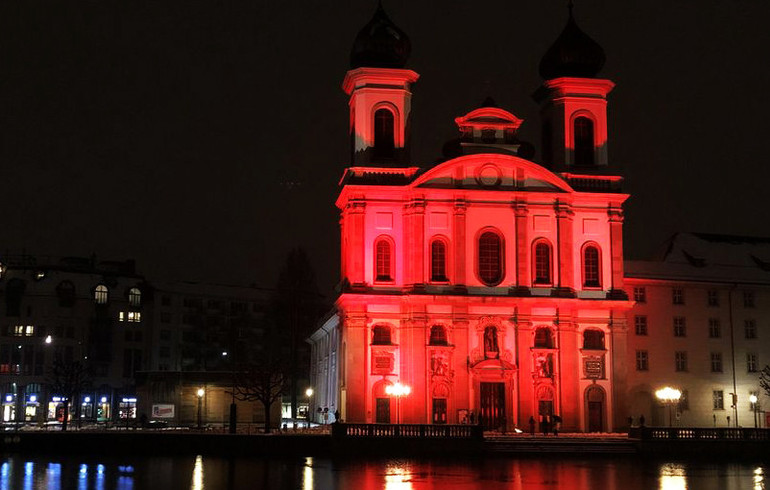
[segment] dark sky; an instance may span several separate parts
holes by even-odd
[[[0,252],[62,256],[96,254],[105,259],[136,258],[140,270],[152,278],[202,280],[238,284],[272,285],[290,246],[307,248],[323,289],[329,291],[338,278],[337,182],[348,160],[347,99],[340,87],[354,36],[375,11],[375,0],[216,2],[124,1],[4,2],[0,10]],[[618,83],[610,98],[610,161],[626,176],[626,190],[632,194],[626,213],[626,256],[645,257],[676,230],[770,236],[765,187],[770,179],[767,151],[770,107],[770,2],[761,0],[663,1],[577,0],[577,23],[606,49],[607,61],[602,75]],[[538,142],[537,106],[530,96],[539,85],[538,61],[566,23],[566,0],[384,1],[387,12],[412,40],[413,50],[409,67],[421,74],[413,99],[413,156],[417,166],[431,165],[446,140],[457,135],[453,119],[476,107],[487,94],[525,121],[520,134],[529,141]]]

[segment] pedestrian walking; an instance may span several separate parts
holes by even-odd
[[[535,435],[535,426],[536,422],[534,416],[531,416],[529,420],[530,433],[532,437],[533,436]]]

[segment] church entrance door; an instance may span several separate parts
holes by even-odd
[[[588,401],[588,432],[603,432],[603,402],[596,402]]]
[[[480,382],[480,424],[487,430],[495,430],[500,428],[505,422],[505,383],[498,383]]]
[[[388,424],[391,422],[390,415],[390,398],[376,398],[376,417],[375,422]]]

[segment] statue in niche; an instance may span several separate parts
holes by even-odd
[[[433,375],[440,376],[446,376],[448,372],[448,368],[446,360],[441,356],[433,356],[432,359],[432,365],[431,367]]]
[[[552,377],[553,373],[553,358],[552,354],[538,354],[535,360],[535,366],[538,377],[544,378],[548,378]]]
[[[491,353],[495,355],[492,357],[498,357],[499,353],[497,334],[496,327],[490,326],[485,328],[484,333],[484,349],[486,353]]]

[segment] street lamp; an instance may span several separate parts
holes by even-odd
[[[754,414],[754,423],[756,429],[758,427],[757,410],[758,397],[754,394],[749,395],[749,400],[752,405]]]
[[[665,387],[654,392],[658,400],[669,407],[669,426],[672,426],[672,406],[679,402],[682,394],[680,390],[673,388],[669,387]]]
[[[202,427],[202,401],[205,391],[202,387],[197,390],[198,403],[197,418],[197,424],[199,431]]]
[[[310,428],[311,416],[312,411],[311,410],[311,397],[313,396],[314,392],[313,388],[309,387],[305,390],[305,394],[307,398],[308,407],[307,408],[307,427]]]
[[[396,384],[386,386],[385,391],[387,395],[391,396],[396,398],[397,402],[397,424],[400,424],[400,398],[407,396],[411,393],[411,389],[408,385],[403,385],[399,382],[394,383]]]

